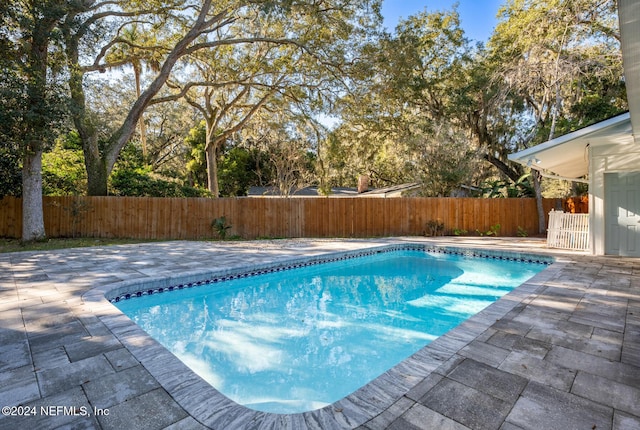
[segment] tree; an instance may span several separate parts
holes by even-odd
[[[469,44],[460,27],[457,11],[415,14],[400,23],[393,34],[358,53],[365,60],[360,82],[341,98],[340,111],[342,121],[329,140],[328,160],[341,169],[341,180],[353,181],[358,174],[367,173],[380,183],[385,181],[418,180],[426,184],[423,193],[430,195],[443,194],[461,185],[474,185],[481,189],[483,181],[506,184],[510,195],[531,195],[531,180],[541,197],[540,181],[535,172],[529,182],[526,168],[507,159],[508,154],[618,113],[625,108],[620,51],[617,39],[615,2],[607,0],[594,1],[584,0],[561,1],[511,0],[502,10],[501,20],[488,46]],[[472,173],[467,175],[452,174],[456,169]],[[487,163],[477,163],[478,156]],[[453,160],[460,161],[457,169]],[[539,217],[544,224],[544,213]]]
[[[289,196],[297,190],[314,183],[315,163],[317,150],[309,145],[314,139],[308,136],[308,119],[303,115],[295,116],[283,109],[275,112],[262,112],[261,117],[241,133],[245,142],[244,146],[265,155],[271,175],[271,183],[278,188],[281,196]]]
[[[381,46],[368,46],[359,54],[368,60],[361,71],[360,84],[344,97],[340,105],[343,122],[334,133],[331,141],[329,159],[334,159],[342,165],[346,162],[352,170],[350,182],[363,173],[372,178],[374,186],[382,186],[405,181],[419,181],[425,183],[423,190],[424,195],[447,195],[464,184],[479,179],[472,176],[479,169],[463,169],[475,156],[468,144],[468,134],[455,105],[457,88],[466,84],[466,69],[471,61],[470,48],[459,25],[459,18],[456,10],[449,12],[422,12],[400,22],[394,35],[383,38],[380,42]],[[443,153],[448,153],[461,163],[447,168],[442,157]],[[437,176],[446,181],[442,185],[433,180]],[[339,146],[353,148],[345,154]],[[456,167],[461,174],[452,174]]]
[[[204,150],[207,169],[207,179],[208,189],[214,197],[218,197],[220,193],[218,178],[218,157],[225,142],[235,133],[242,129],[251,119],[269,100],[278,90],[282,80],[282,76],[272,84],[261,85],[257,82],[251,82],[244,84],[232,84],[220,85],[221,79],[210,75],[211,71],[200,68],[204,78],[204,83],[189,86],[193,88],[200,88],[199,96],[201,101],[187,91],[184,96],[188,103],[199,111],[204,118],[205,130]],[[247,82],[247,79],[242,79],[236,82]]]
[[[61,136],[57,139],[54,147],[43,154],[42,179],[43,177],[43,195],[82,195],[86,189],[86,172],[83,165],[82,150],[77,133],[71,132]]]
[[[5,55],[0,56],[0,112],[0,177],[0,199],[6,195],[21,196],[21,173],[22,143],[21,139],[22,129],[22,118],[27,109],[26,104],[26,89],[20,75],[17,61],[15,57],[18,53],[10,37],[12,18],[10,12],[13,3],[7,2],[0,6],[0,49]]]
[[[25,108],[17,113],[22,126],[18,132],[22,152],[24,221],[24,239],[44,238],[41,196],[42,192],[41,165],[45,144],[53,140],[61,115],[54,114],[68,103],[61,103],[56,81],[64,71],[69,89],[71,117],[81,139],[86,167],[89,194],[102,195],[107,193],[107,179],[122,149],[131,137],[145,110],[162,89],[179,61],[201,50],[213,50],[226,46],[257,43],[278,46],[294,46],[326,65],[346,52],[339,43],[329,47],[326,42],[333,40],[348,41],[356,32],[367,26],[371,13],[379,15],[379,1],[345,2],[334,0],[310,4],[302,1],[230,2],[224,5],[207,0],[186,3],[175,0],[144,2],[118,0],[111,2],[79,2],[30,0],[2,2],[2,45],[16,62],[16,75],[22,83],[17,107]],[[86,75],[129,63],[144,50],[161,54],[158,71],[133,103],[117,128],[103,137],[96,125],[84,84]],[[136,24],[153,34],[156,45],[136,45],[122,35]],[[277,37],[266,37],[257,30],[279,22],[281,31]],[[124,45],[136,48],[124,56],[109,55]]]
[[[227,24],[232,19],[227,10],[215,11],[210,0],[204,0],[198,5],[186,6],[183,12],[181,6],[168,3],[162,7],[136,8],[137,3],[132,3],[133,9],[124,1],[122,5],[110,3],[87,3],[88,7],[82,10],[70,10],[62,29],[64,37],[69,73],[69,84],[73,106],[73,119],[82,141],[88,177],[88,194],[93,195],[105,195],[107,191],[107,180],[120,152],[132,135],[145,109],[162,88],[168,79],[174,66],[180,59],[196,48],[198,38]],[[107,63],[106,60],[110,50],[125,42],[120,36],[120,31],[134,25],[131,19],[140,19],[145,16],[153,26],[159,23],[181,32],[174,37],[169,37],[166,46],[171,46],[164,57],[157,75],[135,101],[119,127],[107,138],[101,142],[91,119],[91,113],[86,104],[87,100],[83,83],[83,78],[86,73],[103,70],[131,61],[123,58],[119,63]],[[117,28],[116,34],[99,50],[92,64],[84,65],[80,63],[82,43],[86,43],[85,39],[95,35],[92,32],[93,27],[108,20],[123,20]],[[196,11],[194,15],[187,14],[192,10]]]
[[[135,80],[136,98],[141,98],[142,75],[143,62],[149,64],[152,70],[157,72],[160,60],[157,47],[154,40],[149,38],[149,33],[145,31],[139,26],[137,22],[133,22],[130,26],[127,26],[122,29],[119,42],[109,53],[105,61],[110,64],[120,64],[123,60],[132,67]],[[147,159],[147,144],[146,127],[143,115],[141,113],[139,122],[140,136],[142,147],[143,157]]]
[[[190,150],[186,167],[187,170],[188,180],[191,185],[204,188],[207,188],[207,174],[205,148],[206,125],[204,120],[191,129],[184,141],[187,146]]]
[[[268,154],[263,153],[256,149],[248,149],[240,145],[235,145],[225,149],[221,157],[219,173],[220,179],[220,192],[222,196],[230,197],[237,196],[247,196],[250,186],[262,186],[264,180],[269,181],[271,168],[267,163],[268,159]]]
[[[624,109],[624,94],[620,91],[612,91],[608,88],[622,88],[622,64],[616,25],[615,3],[610,0],[591,1],[587,0],[560,1],[513,0],[500,10],[501,19],[489,43],[491,61],[494,65],[494,79],[499,80],[503,90],[502,103],[514,103],[522,109],[517,113],[519,124],[527,124],[528,133],[517,142],[517,149],[525,148],[555,137],[560,129],[570,131],[574,127],[596,122]],[[539,229],[541,233],[545,231],[544,214],[541,202],[541,173],[534,169],[532,178],[538,201]],[[602,106],[598,99],[618,108],[605,110],[590,108],[586,106]],[[593,83],[594,79],[607,81],[607,85],[585,87],[586,83]],[[603,93],[597,94],[598,86]]]
[[[105,194],[107,180],[119,153],[131,136],[143,112],[166,84],[176,64],[200,51],[207,51],[248,44],[265,44],[275,46],[291,46],[327,66],[340,56],[345,57],[344,43],[351,40],[357,31],[369,25],[369,15],[374,14],[379,22],[379,1],[360,0],[356,2],[333,0],[313,3],[287,0],[263,2],[233,1],[225,5],[214,4],[209,0],[183,6],[182,2],[164,2],[158,5],[151,4],[146,8],[130,2],[90,3],[83,11],[75,11],[67,16],[63,30],[70,76],[69,83],[74,104],[73,115],[75,125],[82,139],[87,167],[89,194]],[[130,61],[125,57],[114,63],[108,62],[110,52],[125,42],[121,32],[135,24],[151,31],[167,27],[172,31],[162,39],[156,38],[158,46],[136,46],[136,48],[164,52],[158,72],[132,106],[119,128],[101,143],[94,129],[83,86],[84,74],[105,70]],[[106,41],[83,55],[95,28],[107,24],[116,29],[100,39]],[[80,60],[89,56],[94,59],[91,64],[82,64]],[[264,34],[265,30],[279,29],[278,34]]]
[[[8,123],[3,126],[3,133],[8,139],[8,148],[20,148],[22,163],[22,178],[23,224],[22,239],[26,241],[43,239],[46,235],[42,211],[42,154],[47,146],[53,143],[55,133],[64,117],[64,103],[61,97],[57,81],[61,66],[54,34],[57,27],[64,16],[65,2],[58,0],[44,1],[38,0],[5,2],[0,10],[2,14],[2,23],[0,35],[0,44],[4,53],[2,61],[8,63],[3,65],[2,99]]]
[[[224,143],[243,128],[262,110],[287,110],[286,103],[294,103],[298,106],[318,100],[318,93],[336,92],[339,86],[344,85],[340,80],[348,77],[348,62],[346,58],[345,37],[355,32],[351,29],[343,30],[339,26],[332,32],[313,32],[318,26],[317,20],[327,13],[326,9],[319,13],[316,5],[300,5],[284,14],[262,14],[240,29],[234,29],[257,43],[240,43],[218,48],[214,51],[199,51],[190,56],[190,69],[196,72],[169,85],[176,91],[173,95],[157,98],[151,103],[162,102],[183,96],[205,118],[205,149],[208,177],[208,187],[214,197],[219,193],[217,161]],[[334,11],[348,21],[354,12],[344,5]],[[304,19],[295,23],[283,19],[298,9]],[[297,39],[282,39],[287,34],[298,35]],[[270,106],[272,98],[278,98],[277,107]],[[322,103],[316,103],[317,109]]]

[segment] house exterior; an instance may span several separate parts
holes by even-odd
[[[614,255],[640,257],[640,3],[636,0],[619,0],[618,7],[622,51],[629,112],[614,117],[511,155],[509,159],[538,170],[552,172],[559,178],[583,181],[589,183],[589,228],[591,252],[596,255]]]
[[[636,0],[618,0],[623,61],[629,106],[629,111],[625,113],[519,152],[510,155],[509,159],[538,170],[552,172],[558,178],[582,181],[589,183],[589,204],[590,250],[595,255],[614,255],[640,257],[640,3]]]
[[[593,253],[599,255],[607,254],[640,256],[640,144],[634,144],[629,112],[617,116],[509,156],[511,160],[533,168],[553,172],[552,177],[589,182],[589,200],[590,248]],[[588,180],[580,179],[586,176]]]

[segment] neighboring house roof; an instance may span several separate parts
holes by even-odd
[[[630,114],[627,112],[580,129],[525,150],[509,155],[508,158],[512,161],[538,169],[546,169],[558,175],[570,178],[579,178],[585,176],[588,172],[588,160],[587,151],[588,147],[618,144],[632,144],[633,142]]]
[[[359,194],[359,196],[366,197],[398,197],[402,196],[402,193],[419,188],[422,186],[418,183],[408,183],[387,187],[381,188],[369,191]]]
[[[278,197],[282,196],[278,187],[271,186],[269,187],[250,187],[248,194],[249,197]],[[290,195],[296,197],[313,197],[322,196],[318,191],[317,185],[296,190]],[[357,188],[339,187],[332,188],[331,196],[354,197],[358,195]]]
[[[357,188],[343,187],[332,187],[330,197],[400,197],[403,192],[419,188],[421,184],[415,183],[410,183],[377,189],[361,193],[357,193]],[[250,187],[248,194],[249,197],[277,197],[281,196],[280,190],[276,187]],[[318,191],[318,186],[310,186],[295,191],[290,195],[293,197],[312,197],[323,196]]]

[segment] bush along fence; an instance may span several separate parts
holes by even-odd
[[[164,239],[195,239],[240,237],[245,239],[266,238],[323,237],[361,237],[435,235],[484,235],[517,236],[537,235],[538,218],[535,199],[413,198],[226,198],[219,199],[189,198],[111,197],[43,197],[43,208],[47,237],[74,237]],[[0,202],[0,237],[17,238],[21,236],[22,203],[20,198],[4,197]],[[544,199],[545,215],[553,208],[561,209],[564,201],[560,199]]]

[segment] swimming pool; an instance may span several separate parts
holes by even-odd
[[[404,247],[370,251],[227,275],[194,285],[184,284],[153,290],[132,292],[112,299],[121,310],[207,381],[236,402],[258,410],[286,413],[316,409],[346,396],[485,307],[544,268],[551,261],[527,257],[517,257],[487,253],[472,257],[460,252]],[[326,259],[335,261],[322,264]]]

